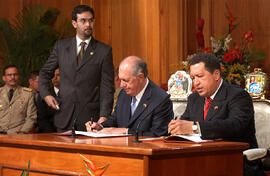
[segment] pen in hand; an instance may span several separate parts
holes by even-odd
[[[176,116],[172,119],[175,120],[179,119],[178,118],[178,116]],[[168,128],[168,133],[169,135],[171,131],[169,130],[169,126]]]
[[[91,117],[91,118],[90,131],[92,131],[93,119],[93,117]]]

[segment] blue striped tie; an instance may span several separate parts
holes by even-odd
[[[132,97],[131,106],[131,117],[132,117],[135,111],[136,107],[136,101],[137,101],[135,96]]]

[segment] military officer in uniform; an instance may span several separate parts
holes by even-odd
[[[28,133],[33,128],[36,121],[37,115],[36,107],[35,107],[33,94],[32,89],[22,87],[18,85],[19,76],[18,69],[14,64],[5,66],[3,70],[3,74],[2,78],[5,83],[4,87],[0,87],[0,134],[5,134]]]

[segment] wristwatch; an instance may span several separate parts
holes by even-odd
[[[192,127],[194,133],[196,133],[198,128],[198,127],[195,121],[194,120]]]

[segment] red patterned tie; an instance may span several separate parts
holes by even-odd
[[[209,97],[207,97],[205,101],[204,112],[204,120],[205,120],[209,109],[210,105],[212,101],[213,100]]]

